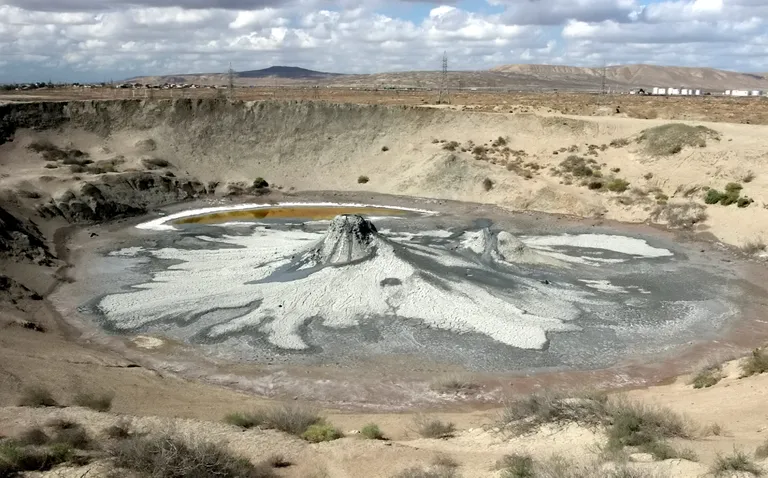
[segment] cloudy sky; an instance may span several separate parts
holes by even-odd
[[[100,81],[140,75],[194,72],[224,72],[231,63],[236,70],[258,69],[272,65],[291,65],[326,71],[357,73],[439,68],[443,50],[448,51],[451,69],[482,69],[506,63],[548,63],[590,66],[623,63],[649,63],[689,66],[706,66],[745,71],[768,71],[768,0],[263,0],[0,0],[0,82],[31,81]]]

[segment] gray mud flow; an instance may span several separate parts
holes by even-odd
[[[344,369],[362,368],[378,360],[398,360],[404,376],[424,362],[479,373],[518,373],[600,369],[637,361],[653,361],[673,356],[692,343],[714,339],[738,316],[745,300],[744,283],[735,268],[663,238],[632,236],[616,231],[544,223],[524,224],[511,218],[493,218],[444,215],[369,219],[348,214],[329,221],[271,220],[219,225],[177,225],[174,231],[143,232],[122,239],[121,246],[88,258],[89,275],[78,283],[78,304],[81,315],[108,333],[128,338],[140,335],[194,346],[212,359],[240,363],[295,366],[332,366]]]

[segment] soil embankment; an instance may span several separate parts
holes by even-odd
[[[223,412],[259,401],[228,390],[189,382],[146,369],[81,337],[77,343],[64,333],[55,311],[41,298],[57,280],[68,280],[62,256],[62,228],[77,223],[81,237],[90,225],[147,213],[158,207],[188,199],[266,194],[268,185],[288,196],[293,191],[357,191],[487,203],[511,209],[561,213],[582,217],[639,222],[660,222],[738,246],[750,241],[749,253],[765,251],[760,239],[768,234],[768,176],[764,176],[768,140],[762,126],[706,124],[712,131],[694,139],[686,130],[668,129],[664,121],[606,117],[586,119],[552,115],[471,113],[436,109],[293,102],[228,103],[224,100],[133,101],[23,103],[0,105],[0,262],[3,272],[0,283],[0,404],[10,405],[24,385],[45,383],[60,397],[68,397],[85,384],[115,391],[115,410],[127,413],[217,419]],[[584,429],[513,442],[477,429],[460,431],[450,440],[413,439],[409,418],[382,416],[401,450],[409,450],[408,462],[371,476],[387,476],[409,465],[431,460],[436,452],[455,453],[466,476],[493,476],[492,462],[521,446],[542,457],[555,440],[569,445],[597,439]],[[314,460],[331,470],[327,476],[352,476],[364,457],[380,455],[385,445],[354,443],[350,440],[316,448],[301,442],[290,456],[305,463]],[[723,420],[758,414],[758,401],[752,392],[749,403],[732,399],[727,390],[760,385],[763,377],[740,382],[732,369],[720,385],[700,393],[704,404],[717,403]],[[758,445],[754,424],[737,421],[723,424],[735,437],[718,436],[694,443],[706,461],[736,445]],[[638,394],[681,410],[697,399],[681,380],[668,388]],[[490,422],[488,416],[450,417],[466,429]],[[335,417],[343,426],[362,427],[368,416]],[[685,387],[685,404],[668,397]],[[14,422],[18,410],[6,409],[0,415]],[[349,457],[345,447],[354,445],[362,458]],[[301,468],[284,476],[307,476]],[[723,196],[712,202],[711,188]],[[77,255],[78,244],[70,243],[71,252]],[[698,471],[672,476],[697,476]],[[7,427],[14,434],[20,423]],[[709,414],[693,407],[700,417]]]

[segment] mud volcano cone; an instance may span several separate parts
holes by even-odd
[[[359,215],[339,215],[333,219],[322,241],[316,251],[319,263],[340,265],[365,259],[371,257],[375,253],[378,235],[375,225]]]

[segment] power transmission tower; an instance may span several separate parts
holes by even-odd
[[[606,85],[607,71],[607,67],[605,61],[603,63],[602,73],[601,84],[601,95],[605,95],[607,94]]]
[[[442,70],[439,89],[439,95],[438,99],[437,104],[450,104],[450,101],[448,89],[448,59],[447,54],[448,53],[444,52],[442,63]]]
[[[235,97],[235,88],[234,79],[235,73],[232,67],[231,62],[228,71],[228,89],[229,97],[230,101],[234,101]]]

